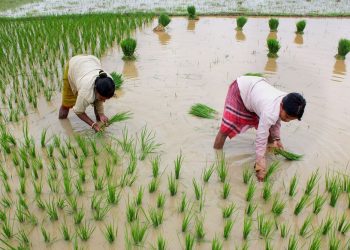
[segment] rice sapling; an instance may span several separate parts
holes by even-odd
[[[291,227],[289,226],[285,223],[284,223],[280,225],[280,232],[281,238],[286,238],[288,235]]]
[[[296,33],[299,34],[304,34],[304,30],[306,26],[306,22],[305,20],[301,20],[297,22],[296,25],[297,30]]]
[[[224,219],[229,218],[230,218],[236,207],[236,205],[232,202],[229,206],[222,208],[222,212],[223,216]]]
[[[195,103],[197,104],[192,105],[190,110],[189,113],[195,116],[203,118],[211,119],[215,118],[215,114],[217,114],[217,111],[210,107],[204,104],[199,103]]]
[[[171,21],[170,17],[167,14],[164,13],[160,14],[160,15],[158,19],[158,24],[153,30],[153,31],[158,32],[164,32],[166,27]]]
[[[299,235],[302,237],[307,238],[311,231],[311,228],[310,230],[312,216],[310,214],[305,220],[302,225],[299,231]]]
[[[85,223],[76,229],[76,233],[82,241],[88,241],[95,229],[95,227],[85,221]]]
[[[192,250],[193,248],[195,239],[194,236],[192,236],[189,232],[187,235],[186,233],[185,240],[185,250]]]
[[[115,89],[119,89],[122,86],[123,82],[122,74],[119,74],[115,72],[113,72],[112,71],[111,76],[115,84]]]
[[[177,156],[175,162],[174,160],[175,174],[175,178],[178,179],[179,179],[180,172],[182,165],[183,161],[183,157],[181,151],[180,154]]]
[[[41,147],[44,148],[46,147],[46,141],[47,129],[43,129],[41,135]]]
[[[141,144],[140,147],[140,151],[141,151],[139,159],[143,161],[146,157],[148,155],[155,152],[155,150],[161,145],[155,142],[155,132],[149,131],[148,131],[146,125],[141,131],[140,140]]]
[[[101,136],[103,132],[106,127],[118,122],[124,121],[129,119],[132,118],[132,113],[128,111],[124,111],[126,112],[121,112],[117,113],[114,115],[109,119],[107,124],[102,124],[100,127],[101,130],[98,133],[97,131],[97,136]],[[86,156],[88,155],[83,154]]]
[[[265,250],[272,250],[273,249],[271,241],[268,239],[266,239],[265,242]]]
[[[264,184],[262,194],[263,199],[266,201],[268,201],[270,198],[272,194],[272,183],[269,181],[265,181]]]
[[[310,243],[309,249],[312,250],[319,250],[321,245],[321,235],[319,233],[315,233],[313,238],[312,239]]]
[[[317,215],[321,210],[323,206],[326,201],[326,197],[323,195],[321,195],[317,193],[317,194],[314,200],[313,205],[313,213]]]
[[[338,224],[338,232],[339,232],[343,235],[345,235],[350,229],[350,222],[347,218],[345,213],[343,213],[342,217],[339,219]]]
[[[277,54],[281,46],[280,45],[279,41],[275,39],[271,38],[272,39],[267,39],[267,46],[269,51],[267,55],[270,58],[277,58],[278,56],[278,54]]]
[[[129,203],[129,201],[128,201],[126,214],[127,220],[130,223],[134,221],[138,218],[138,210],[137,205],[136,207],[133,203]]]
[[[149,193],[153,193],[158,189],[159,185],[160,182],[158,178],[152,178],[152,179],[148,186]]]
[[[215,169],[214,166],[216,165],[212,164],[211,166],[205,169],[204,168],[203,176],[203,180],[206,184],[207,183],[212,175],[212,173],[213,173]]]
[[[204,239],[205,235],[204,227],[203,223],[203,219],[201,219],[197,218],[195,226],[195,232],[197,240],[200,241]]]
[[[247,23],[247,18],[244,16],[240,16],[236,18],[236,23],[237,25],[236,30],[240,31],[243,30],[244,25]]]
[[[139,245],[143,240],[147,230],[147,225],[145,224],[142,225],[138,219],[135,223],[131,224],[131,235],[135,245]]]
[[[302,155],[296,154],[292,152],[288,151],[287,151],[283,149],[276,148],[275,150],[274,148],[274,153],[278,155],[280,155],[287,159],[288,160],[294,161],[299,160],[304,156]]]
[[[296,190],[298,183],[298,178],[296,174],[295,174],[291,180],[290,183],[289,187],[289,191],[288,193],[290,197],[294,197],[295,196],[297,191]]]
[[[333,207],[335,207],[342,190],[341,189],[341,188],[338,184],[336,185],[331,186],[330,192],[331,196],[330,198],[330,202],[329,204]]]
[[[231,188],[230,184],[227,182],[225,182],[223,186],[222,197],[223,199],[227,199],[228,195],[229,195]]]
[[[114,225],[115,224],[111,223],[105,226],[104,235],[106,240],[111,244],[114,242],[117,236],[118,230]]]
[[[134,55],[134,54],[137,44],[136,40],[132,38],[126,38],[120,44],[124,55],[122,59],[125,60],[134,60],[137,58]]]
[[[157,208],[164,208],[165,200],[165,195],[161,193],[159,195],[158,193],[157,200]]]
[[[290,250],[295,250],[299,249],[298,246],[298,240],[297,235],[294,234],[289,237],[288,245],[287,249]]]
[[[228,174],[228,168],[225,158],[225,156],[222,156],[217,162],[217,168],[216,166],[218,176],[221,182],[224,183]]]
[[[198,20],[198,18],[196,14],[196,10],[195,6],[191,5],[193,6],[189,6],[187,7],[188,17],[189,20]]]
[[[157,239],[157,247],[154,247],[154,249],[161,250],[165,250],[166,248],[166,241],[160,234]]]
[[[311,195],[313,191],[314,188],[318,182],[320,178],[318,170],[316,170],[316,171],[312,173],[311,177],[307,180],[307,182],[305,190],[305,194],[307,195]]]
[[[97,221],[102,221],[105,217],[111,208],[108,204],[106,204],[103,206],[102,207],[100,203],[99,204],[93,211],[93,218]]]
[[[270,32],[276,32],[278,28],[279,24],[279,20],[275,18],[270,18],[268,24],[269,24]]]
[[[304,209],[309,199],[309,196],[305,194],[301,197],[301,198],[299,202],[297,202],[297,203],[294,210],[294,214],[297,215]]]
[[[217,237],[216,235],[212,241],[212,250],[221,250],[223,249],[222,242],[221,243]]]
[[[341,60],[345,60],[346,55],[350,52],[350,40],[346,39],[340,39],[338,43],[338,52],[336,56],[336,59]]]
[[[60,230],[64,240],[66,241],[70,241],[71,239],[71,235],[69,231],[69,229],[66,223],[64,223],[63,225],[62,223]]]
[[[255,211],[257,207],[257,204],[253,203],[254,202],[249,202],[246,208],[245,213],[250,217],[252,216]]]
[[[50,243],[51,241],[51,236],[42,225],[41,228],[41,232],[44,239],[45,243]]]
[[[170,174],[172,175],[168,176],[168,188],[171,195],[171,196],[175,196],[177,193],[178,186],[178,182],[176,182],[176,180],[172,173]]]
[[[183,216],[182,226],[181,228],[182,232],[186,232],[188,228],[188,226],[192,218],[192,216],[191,212],[187,212],[189,213],[185,213],[184,218]]]
[[[184,192],[182,195],[181,202],[179,208],[179,212],[182,213],[184,212],[188,205],[188,202],[186,198],[186,194]]]
[[[272,208],[271,210],[274,215],[277,216],[281,215],[285,207],[286,203],[285,201],[280,200],[278,195],[276,195],[274,200],[273,203]]]
[[[244,168],[243,173],[243,182],[244,184],[248,184],[248,183],[250,180],[253,174],[253,172],[249,169],[251,168],[246,168],[248,167]]]
[[[265,239],[269,237],[272,232],[274,224],[274,222],[269,219],[265,218],[265,217],[262,213],[260,216],[259,214],[257,218],[258,224],[258,228],[260,235],[264,237]]]
[[[341,240],[337,238],[336,233],[334,230],[330,235],[329,238],[329,250],[336,250],[340,249]]]
[[[268,181],[273,174],[280,168],[280,163],[279,161],[275,161],[271,163],[268,168],[265,176],[265,181]]]
[[[194,177],[192,181],[193,185],[196,198],[196,200],[200,200],[201,197],[203,193],[203,188],[202,186],[200,187],[196,180],[195,181]]]
[[[252,219],[250,217],[246,216],[244,217],[243,228],[243,239],[246,240],[247,240],[249,235],[251,231],[252,225]]]
[[[85,215],[84,209],[82,208],[79,209],[78,208],[76,212],[73,212],[73,218],[75,225],[80,225]]]
[[[227,219],[224,226],[224,230],[223,235],[225,240],[227,240],[232,230],[234,222],[230,219],[228,221]]]
[[[246,197],[246,201],[249,202],[251,201],[254,195],[256,188],[256,183],[253,181],[255,180],[251,180],[248,186],[248,187],[245,197]]]
[[[58,220],[58,214],[56,206],[56,202],[55,204],[54,200],[49,200],[51,201],[45,202],[45,207],[48,215],[51,221],[55,221]]]
[[[162,224],[163,220],[164,210],[159,210],[152,208],[149,211],[149,217],[151,221],[154,228],[155,228]]]
[[[320,226],[320,230],[322,234],[323,235],[327,235],[329,233],[333,226],[333,219],[329,214],[325,220],[322,220],[322,222]]]

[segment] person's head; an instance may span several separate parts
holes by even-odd
[[[115,84],[112,78],[108,77],[106,73],[105,72],[101,70],[99,73],[99,75],[96,79],[95,81],[96,99],[100,101],[104,101],[110,98],[114,95],[115,89]]]
[[[300,121],[303,115],[306,104],[306,102],[302,95],[298,93],[290,93],[283,97],[282,101],[280,105],[280,115],[279,115],[282,121],[287,122],[297,119]]]

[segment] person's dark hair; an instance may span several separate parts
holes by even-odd
[[[114,94],[115,90],[115,84],[112,78],[108,77],[106,73],[105,72],[101,70],[99,73],[99,76],[96,78],[95,83],[95,87],[97,92],[102,96],[107,98],[111,98]]]
[[[306,101],[302,95],[298,93],[288,93],[282,100],[283,108],[288,115],[293,117],[297,117],[299,121],[302,118],[306,104]]]

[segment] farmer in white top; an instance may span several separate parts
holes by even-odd
[[[100,130],[99,125],[90,118],[85,112],[86,108],[90,105],[94,105],[94,110],[97,121],[101,121],[106,124],[108,120],[104,113],[103,102],[114,95],[115,88],[115,84],[112,78],[106,73],[102,69],[99,59],[91,55],[78,55],[71,58],[66,66],[63,79],[62,102],[59,113],[59,119],[63,119],[67,118],[70,108],[72,108],[75,114],[97,132]]]
[[[283,148],[280,135],[281,120],[285,122],[289,122],[296,119],[301,120],[306,104],[305,99],[298,93],[291,93],[287,94],[276,89],[266,82],[265,78],[252,76],[241,76],[230,85],[226,99],[224,111],[221,126],[215,140],[214,149],[222,149],[227,137],[231,138],[238,134],[243,132],[252,127],[257,128],[256,142],[256,163],[255,165],[256,175],[259,181],[263,181],[266,174],[266,168],[265,153],[268,142],[273,143],[273,147]]]

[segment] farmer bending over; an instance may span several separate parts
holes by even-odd
[[[103,103],[107,99],[111,98],[114,94],[115,88],[115,84],[111,77],[101,69],[101,63],[97,57],[90,55],[79,55],[71,58],[65,68],[63,79],[62,102],[59,112],[59,119],[63,119],[67,118],[70,108],[73,108],[74,113],[82,120],[88,124],[93,129],[97,132],[100,130],[99,125],[90,118],[85,112],[86,109],[90,104],[94,106],[94,110],[97,121],[101,121],[106,124],[108,120],[104,113]]]
[[[266,174],[266,165],[265,154],[268,142],[273,143],[273,147],[278,148],[283,148],[280,135],[281,120],[285,122],[289,122],[296,119],[301,120],[306,104],[305,99],[298,93],[291,93],[287,94],[276,89],[266,82],[264,78],[252,76],[241,76],[230,85],[226,98],[224,111],[221,126],[215,140],[214,149],[222,149],[227,137],[231,138],[245,131],[249,128],[254,127],[257,129],[256,142],[256,162],[255,167],[256,175],[259,181],[263,181]]]

